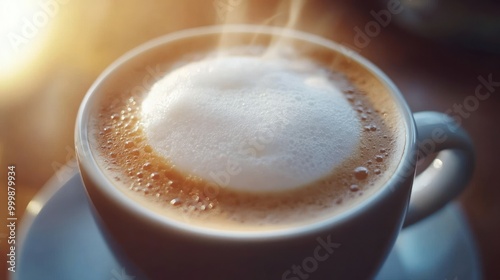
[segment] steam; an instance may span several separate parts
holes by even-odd
[[[291,36],[288,36],[291,32],[299,26],[304,24],[300,21],[303,19],[302,15],[305,6],[306,0],[291,0],[289,1],[280,1],[276,7],[273,15],[256,24],[264,29],[270,26],[279,27],[283,28],[281,33],[272,37],[271,41],[264,52],[260,55],[264,58],[275,58],[283,55],[290,46],[289,41]],[[243,20],[253,17],[255,11],[251,7],[249,4],[250,1],[239,1],[238,6],[234,6],[232,10],[226,13],[223,24],[223,30],[219,42],[219,50],[223,50],[232,45],[232,36],[228,36],[230,26],[236,24],[249,23],[247,22],[243,22]],[[256,41],[259,35],[257,32],[253,41]]]
[[[280,10],[284,10],[289,9],[288,18],[283,30],[283,34],[274,37],[270,45],[266,51],[263,56],[266,57],[275,57],[279,55],[284,50],[288,44],[288,40],[289,36],[286,36],[292,31],[289,31],[293,29],[298,26],[305,3],[305,0],[297,0],[293,1],[282,1],[280,5]]]

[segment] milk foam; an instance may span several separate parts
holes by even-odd
[[[292,61],[278,58],[268,59],[240,56],[224,56],[191,63],[173,71],[157,82],[144,99],[141,109],[141,123],[149,145],[161,156],[169,160],[179,171],[197,176],[207,181],[232,190],[251,192],[272,192],[296,188],[310,184],[327,176],[356,150],[360,140],[361,125],[355,112],[339,88],[323,69],[308,61]]]

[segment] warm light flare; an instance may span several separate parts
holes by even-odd
[[[26,208],[26,212],[31,215],[34,216],[39,215],[37,214],[41,211],[43,204],[35,200],[33,200],[28,204]]]
[[[36,45],[40,43],[41,34],[45,29],[51,19],[50,14],[51,10],[47,10],[47,8],[36,1],[32,0],[0,0],[0,80],[10,77],[21,70],[26,63],[32,59],[38,49]]]

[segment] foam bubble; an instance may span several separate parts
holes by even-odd
[[[330,79],[326,71],[308,61],[289,61],[282,59],[268,59],[240,56],[224,56],[191,63],[173,71],[156,83],[145,98],[141,106],[142,124],[149,146],[160,155],[169,160],[178,170],[231,189],[252,192],[279,191],[307,185],[328,175],[350,155],[356,153],[362,128],[357,116],[339,87]]]

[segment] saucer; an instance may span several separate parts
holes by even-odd
[[[17,272],[11,274],[13,280],[45,279],[49,280],[85,280],[90,279],[123,280],[140,279],[131,273],[132,268],[122,266],[110,250],[93,219],[88,200],[77,169],[73,163],[62,176],[61,172],[52,178],[28,206],[20,228],[19,237],[20,242]],[[460,207],[457,203],[452,203],[430,217],[406,229],[402,230],[388,258],[376,277],[377,280],[406,279],[472,280],[481,279],[480,264],[473,237]]]

